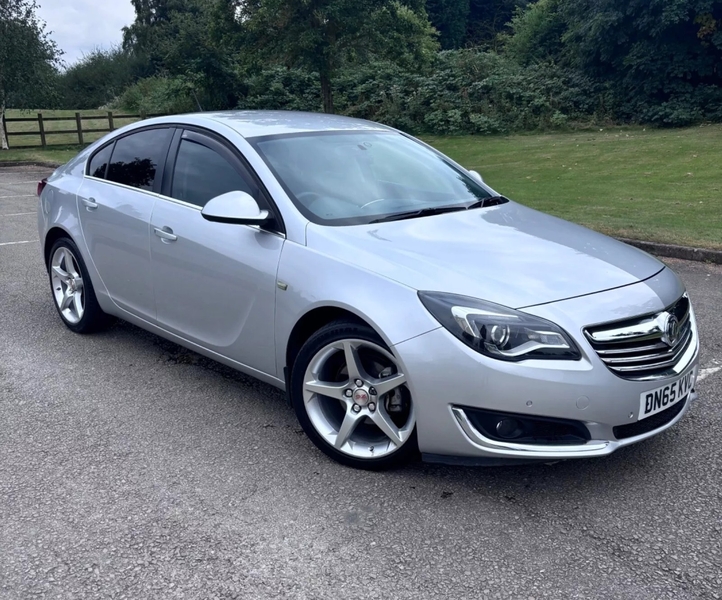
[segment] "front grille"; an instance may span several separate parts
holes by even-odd
[[[662,411],[643,420],[634,423],[613,427],[613,433],[617,440],[628,438],[648,433],[666,425],[679,415],[688,401],[688,397],[663,411]]]
[[[694,336],[689,298],[686,294],[681,299],[663,312],[611,324],[586,328],[585,333],[591,345],[601,359],[612,372],[625,379],[642,380],[673,373],[673,370],[693,340]],[[671,319],[678,321],[678,336],[674,339],[670,339],[668,327]]]

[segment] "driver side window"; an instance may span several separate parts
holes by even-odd
[[[203,208],[210,199],[231,191],[243,191],[257,198],[257,190],[255,185],[251,185],[227,159],[213,149],[189,139],[183,139],[180,144],[177,156],[173,177],[171,191],[171,197]]]

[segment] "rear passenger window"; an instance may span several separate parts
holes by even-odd
[[[88,171],[88,175],[101,179],[105,178],[107,168],[113,148],[113,144],[112,143],[107,146],[95,154],[90,163]]]
[[[242,191],[254,195],[254,191],[231,163],[215,151],[205,146],[185,139],[180,142],[173,178],[171,196],[176,199],[181,200],[202,207],[212,198],[231,191]]]
[[[121,138],[116,142],[107,174],[107,180],[145,190],[152,190],[158,168],[165,160],[169,143],[172,135],[172,130],[167,128],[147,130]]]

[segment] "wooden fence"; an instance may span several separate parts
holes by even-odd
[[[86,134],[108,133],[116,130],[116,121],[135,121],[158,116],[165,116],[158,114],[141,114],[135,115],[115,114],[111,110],[104,115],[83,115],[77,111],[74,116],[54,117],[45,117],[42,112],[33,117],[4,118],[1,125],[6,133],[9,146],[14,149],[23,148],[44,148],[55,145],[84,145],[91,142],[86,140]],[[15,145],[10,142],[20,136],[33,136],[40,138],[40,144],[22,145]],[[69,122],[74,125],[68,128],[55,129],[55,122]],[[64,136],[64,140],[53,143],[47,138],[53,138],[53,136]],[[95,121],[96,123],[90,126],[83,127],[83,121]],[[99,122],[103,124],[107,123],[107,127],[98,127]],[[13,126],[7,127],[15,123],[20,124],[17,129]]]

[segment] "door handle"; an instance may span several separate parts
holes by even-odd
[[[97,209],[99,205],[98,204],[95,200],[94,198],[82,198],[82,202],[86,208],[86,210],[91,211]]]
[[[178,240],[177,236],[173,234],[172,229],[168,227],[159,228],[155,227],[154,229],[155,233],[164,243],[168,243],[173,242]]]

